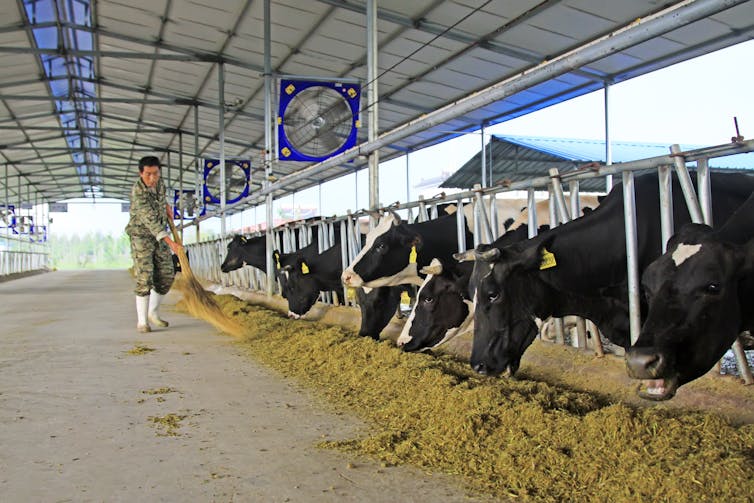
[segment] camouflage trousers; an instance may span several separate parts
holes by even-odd
[[[136,282],[136,286],[134,291],[137,296],[144,296],[149,295],[151,289],[162,295],[167,294],[171,287],[175,276],[175,272],[170,249],[164,241],[157,241],[153,236],[130,236],[132,257]]]

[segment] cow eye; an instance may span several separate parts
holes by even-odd
[[[493,302],[497,301],[500,297],[500,296],[499,292],[489,292],[487,295],[489,302]]]
[[[707,293],[712,294],[719,294],[721,289],[720,284],[715,282],[708,284],[706,288]]]
[[[380,253],[384,251],[385,249],[385,245],[384,243],[380,243],[376,245],[375,246],[375,250]]]
[[[425,303],[430,304],[434,302],[434,298],[429,296],[425,297],[424,296],[423,300]]]

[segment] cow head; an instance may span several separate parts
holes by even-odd
[[[463,268],[470,267],[465,264],[449,263],[445,264],[436,258],[428,266],[423,268],[421,272],[428,275],[418,292],[416,303],[396,343],[405,351],[417,351],[439,345],[462,333],[471,321],[470,312],[471,302],[465,298],[468,280],[468,272],[464,273]]]
[[[470,288],[474,288],[474,333],[470,363],[473,369],[481,374],[496,375],[506,372],[511,376],[518,370],[523,353],[532,342],[537,334],[533,304],[537,285],[531,282],[530,273],[538,271],[543,265],[543,254],[547,244],[541,243],[531,246],[497,248],[481,244],[475,251],[475,259]]]
[[[668,244],[667,252],[648,266],[642,276],[642,285],[648,305],[648,311],[638,340],[628,352],[626,360],[629,377],[645,381],[638,394],[644,398],[655,400],[665,400],[673,397],[678,387],[699,377],[712,368],[734,341],[742,326],[742,308],[739,289],[752,273],[754,258],[754,241],[744,245],[734,245],[717,239],[708,226],[691,224],[682,228]]]
[[[361,312],[361,320],[359,336],[366,337],[370,337],[375,340],[379,340],[379,336],[382,331],[388,324],[395,313],[396,313],[401,300],[401,294],[404,289],[403,287],[381,287],[373,289],[366,287],[356,289],[359,307]]]
[[[420,236],[410,230],[397,214],[391,212],[383,216],[376,227],[367,234],[365,245],[346,270],[344,270],[341,277],[343,284],[349,287],[358,287],[365,286],[370,287],[393,286],[406,283],[422,284],[417,273],[416,257],[421,248],[422,244]]]
[[[248,242],[247,238],[242,235],[235,235],[229,243],[228,242],[226,256],[221,266],[222,272],[227,273],[233,270],[239,269],[245,265],[243,255],[243,248]]]
[[[288,316],[292,318],[297,319],[306,314],[316,302],[319,296],[320,288],[307,262],[302,254],[297,252],[286,254],[281,254],[277,250],[272,254],[275,261],[277,278],[280,283],[282,296],[288,300],[289,309]]]

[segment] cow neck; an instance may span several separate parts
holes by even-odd
[[[721,227],[712,234],[716,239],[736,244],[744,244],[754,236],[754,193],[749,197]]]

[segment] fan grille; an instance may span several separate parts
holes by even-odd
[[[225,174],[226,201],[235,201],[244,195],[247,184],[246,172],[237,163],[230,161],[226,161]],[[220,167],[217,163],[206,176],[205,184],[211,195],[219,199],[220,195]]]
[[[348,101],[335,89],[323,86],[313,86],[302,91],[292,98],[285,111],[283,122],[285,134],[292,147],[302,154],[313,157],[318,157],[326,155],[339,149],[346,143],[353,127],[352,121],[353,117]]]

